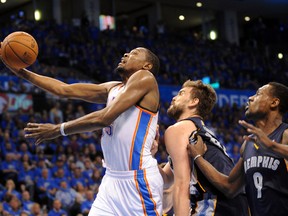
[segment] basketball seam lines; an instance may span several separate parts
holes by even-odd
[[[30,66],[30,63],[27,62],[22,59],[14,50],[10,45],[9,43],[11,42],[15,42],[20,43],[17,41],[8,41],[6,47],[8,45],[15,55],[24,63]],[[22,45],[30,49],[30,47],[25,45],[26,44],[19,43]],[[34,53],[35,54],[34,50],[31,49]]]
[[[19,41],[15,40],[10,40],[7,42],[8,44],[11,42],[15,42],[20,44],[28,48],[37,56],[37,53],[34,51],[35,50],[25,44]],[[11,45],[9,45],[9,46],[10,46]]]

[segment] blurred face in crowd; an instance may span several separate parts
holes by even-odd
[[[62,169],[58,169],[57,173],[57,177],[60,178],[64,177],[65,175],[64,170]]]
[[[6,184],[6,188],[10,188],[14,189],[15,188],[15,184],[13,180],[9,179],[11,180],[7,180]]]
[[[57,211],[61,209],[61,204],[60,200],[54,200],[53,204],[53,208],[57,210]]]
[[[9,203],[11,207],[14,211],[18,210],[20,207],[20,202],[17,197],[13,197]]]
[[[39,204],[38,203],[34,203],[32,206],[31,211],[34,215],[39,215],[41,212],[41,208]]]
[[[49,171],[47,170],[49,169],[43,169],[42,172],[42,177],[46,179],[47,178],[48,178]]]
[[[81,167],[76,167],[74,170],[74,175],[75,177],[79,177],[83,174],[82,173]]]
[[[22,194],[23,201],[24,200],[30,200],[30,195],[28,191],[24,191]]]
[[[67,183],[65,181],[61,181],[60,186],[61,188],[66,189],[67,187]]]
[[[94,200],[94,195],[92,191],[90,190],[89,189],[86,193],[86,196],[87,200]]]

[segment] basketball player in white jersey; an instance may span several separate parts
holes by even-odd
[[[103,135],[101,143],[106,167],[106,173],[103,179],[96,198],[88,216],[111,215],[142,215],[162,215],[162,206],[163,180],[159,172],[156,159],[153,158],[150,152],[156,132],[158,118],[159,96],[158,85],[154,75],[159,69],[159,61],[158,57],[146,48],[138,47],[123,56],[116,70],[122,78],[122,82],[108,82],[101,84],[89,84],[79,83],[70,85],[49,77],[39,75],[26,69],[12,69],[10,66],[10,70],[20,77],[27,80],[42,89],[53,94],[61,97],[77,99],[95,103],[107,103],[107,106],[103,109],[86,115],[80,118],[60,124],[55,125],[51,124],[44,124],[28,123],[25,129],[26,133],[26,138],[34,138],[36,146],[45,140],[50,140],[60,136],[67,136],[67,135],[103,129]]]

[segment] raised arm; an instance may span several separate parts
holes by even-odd
[[[68,84],[53,78],[37,74],[27,69],[21,69],[18,71],[11,69],[11,71],[19,77],[28,81],[38,87],[52,94],[60,97],[76,99],[80,99],[88,102],[101,103],[106,103],[107,98],[109,90],[114,86],[121,82],[109,82],[101,84],[78,83],[72,84]]]
[[[199,150],[204,148],[200,145],[203,145],[203,141],[201,137],[199,135],[198,138],[197,144],[193,145],[189,144],[187,147],[188,151],[192,158],[195,158],[194,162],[209,181],[220,191],[229,198],[231,198],[235,196],[240,192],[244,185],[244,163],[242,157],[241,157],[228,176],[220,172],[201,156],[198,155],[203,155],[203,151]],[[245,149],[245,144],[243,144],[241,148],[242,152],[244,147]]]
[[[63,128],[66,135],[85,132],[92,131],[103,128],[110,125],[119,115],[132,106],[136,105],[146,97],[151,91],[155,90],[155,78],[150,72],[146,71],[139,71],[132,75],[129,79],[126,85],[125,90],[114,99],[108,106],[101,110],[86,115],[82,117],[65,123],[65,128]],[[45,140],[53,139],[61,135],[60,130],[61,125],[43,124],[28,123],[27,127],[24,130],[30,134],[26,134],[27,138],[36,138],[36,144],[38,144]]]
[[[70,84],[65,83],[56,79],[41,75],[38,74],[26,69],[16,69],[8,65],[2,60],[1,55],[1,45],[0,47],[0,57],[2,61],[6,66],[12,72],[19,77],[28,81],[38,87],[54,95],[61,97],[79,99],[89,102],[100,103],[106,103],[107,98],[109,90],[114,86],[121,82],[109,82],[101,84],[88,84],[84,83]],[[2,41],[0,44],[2,45]]]

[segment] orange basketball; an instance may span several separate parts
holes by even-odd
[[[21,68],[25,68],[31,65],[36,61],[38,54],[38,45],[35,39],[29,34],[25,32],[21,31],[17,31],[10,34],[6,37],[2,43],[1,47],[1,51],[2,59],[6,64],[12,68],[20,69]]]

